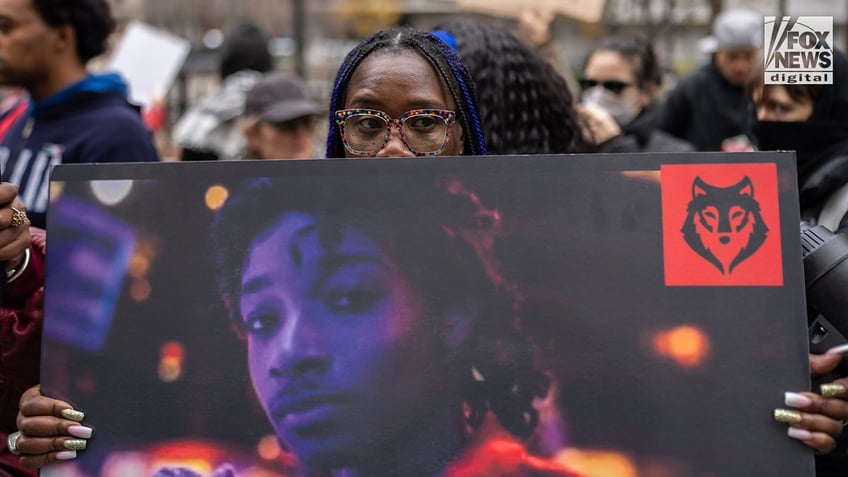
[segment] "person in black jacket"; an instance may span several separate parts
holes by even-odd
[[[649,42],[643,36],[622,34],[605,37],[594,46],[587,57],[580,82],[582,93],[582,104],[580,108],[580,115],[588,129],[587,136],[593,138],[600,152],[687,152],[695,150],[692,145],[656,128],[658,111],[653,104],[654,97],[662,81],[662,71],[658,60]]]
[[[756,110],[756,120],[752,128],[760,150],[796,150],[801,219],[814,224],[819,224],[837,232],[848,233],[848,58],[839,51],[834,51],[834,82],[830,85],[788,84],[784,85],[764,84],[762,71],[748,83],[748,94]],[[827,399],[812,393],[788,393],[786,403],[791,409],[790,419],[782,421],[791,424],[789,435],[817,450],[816,468],[818,477],[832,477],[848,475],[848,438],[838,420],[845,422],[848,415],[848,377],[841,377],[831,384],[830,395]],[[814,375],[829,373],[837,366],[848,347],[843,346],[829,351],[826,355],[811,355],[811,369]]]
[[[694,145],[698,151],[713,151],[728,150],[738,137],[748,133],[749,116],[749,103],[745,93],[745,83],[753,72],[758,58],[762,41],[763,16],[749,10],[735,9],[722,12],[714,22],[713,35],[702,40],[700,44],[702,50],[712,54],[712,60],[689,76],[681,80],[668,96],[661,110],[659,122],[659,128]]]
[[[848,150],[848,59],[842,52],[834,51],[834,80],[832,85],[764,85],[760,75],[749,86],[750,99],[756,105],[757,119],[753,126],[754,136],[761,150],[796,150],[801,211],[801,218],[813,224],[821,224],[836,232],[848,232]]]

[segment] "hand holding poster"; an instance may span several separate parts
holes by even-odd
[[[116,264],[123,264],[125,285],[100,349],[57,338],[51,329],[69,324],[52,294],[47,298],[42,391],[84,409],[98,433],[74,462],[45,468],[43,476],[121,476],[210,475],[223,467],[240,476],[279,475],[354,469],[366,475],[536,475],[629,477],[726,475],[813,476],[810,449],[786,437],[786,426],[772,419],[786,391],[806,389],[809,377],[794,165],[790,153],[515,157],[215,163],[56,167],[54,204],[89,202],[131,231],[135,246],[129,262],[101,261],[103,276],[114,276]],[[723,211],[728,202],[756,201],[760,211],[718,252],[704,253],[725,240],[697,224],[687,239],[688,213],[704,202]],[[60,270],[79,256],[72,251],[81,236],[51,229],[51,246],[71,244],[48,260],[47,285],[50,290],[78,287]],[[123,200],[106,205],[90,191],[98,182],[130,179],[134,184]]]

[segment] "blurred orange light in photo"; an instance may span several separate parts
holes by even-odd
[[[681,367],[692,368],[700,366],[710,354],[711,346],[709,336],[700,328],[688,325],[684,325],[666,331],[662,331],[654,335],[652,342],[654,351],[660,356],[671,359]]]

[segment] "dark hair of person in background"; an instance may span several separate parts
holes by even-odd
[[[814,103],[822,90],[822,85],[816,84],[781,84],[780,86],[785,89],[787,93],[794,101],[799,102],[807,101]],[[753,100],[756,97],[771,90],[777,85],[762,84],[763,69],[760,67],[750,81],[746,85],[746,95]]]
[[[587,54],[587,62],[594,52],[603,50],[608,51],[615,51],[631,62],[638,87],[642,89],[652,85],[659,88],[662,84],[663,73],[660,63],[653,49],[648,41],[644,36],[636,34],[617,34],[604,37],[594,44]]]
[[[395,53],[412,50],[427,60],[438,74],[448,90],[456,106],[457,118],[464,133],[463,155],[487,155],[487,148],[478,115],[477,102],[473,80],[453,50],[447,45],[432,34],[407,27],[396,27],[378,32],[362,42],[349,53],[339,68],[335,79],[329,107],[329,119],[330,125],[327,141],[327,158],[345,157],[345,152],[338,128],[331,126],[336,123],[334,113],[344,108],[349,80],[363,60],[374,53],[383,52]]]
[[[326,262],[342,250],[351,233],[361,233],[378,246],[392,270],[397,270],[420,296],[426,311],[424,329],[438,329],[440,317],[454,309],[470,310],[469,329],[452,353],[435,353],[434,361],[448,355],[444,363],[409,363],[425,380],[438,379],[427,374],[447,373],[445,396],[455,396],[449,389],[454,389],[471,412],[466,412],[466,425],[476,429],[491,410],[504,428],[517,437],[527,438],[540,420],[532,401],[546,395],[550,379],[535,366],[533,342],[521,331],[518,292],[501,274],[494,253],[494,240],[499,228],[500,213],[484,207],[477,195],[454,179],[430,180],[420,177],[324,177],[315,179],[254,179],[234,193],[219,213],[211,231],[220,287],[236,329],[251,338],[239,305],[250,256],[259,240],[280,225],[283,217],[293,212],[313,218],[320,248],[327,254],[320,262]],[[366,415],[374,428],[355,430],[365,436],[411,436],[419,431],[405,428],[412,424],[397,421],[416,411],[403,411],[407,406],[418,407],[417,403],[394,403],[398,397],[387,395],[367,409],[348,409],[344,419],[358,419],[352,414],[383,414],[376,409],[382,408],[390,418]],[[325,366],[312,365],[312,374],[319,374],[323,386],[332,387],[334,363],[344,351],[334,350]],[[342,454],[362,456],[394,442],[359,440],[354,451],[348,448]],[[307,267],[303,253],[290,243],[287,252],[300,266]],[[371,383],[348,384],[359,392],[380,393]],[[267,379],[283,379],[252,375],[255,387]],[[394,337],[376,347],[398,347]],[[445,439],[458,429],[439,429]],[[313,314],[321,308],[314,308],[310,320],[329,320]],[[348,372],[364,365],[347,363]],[[354,356],[368,356],[371,352],[359,350]],[[446,405],[441,396],[432,405]],[[357,287],[347,278],[347,287]],[[375,429],[387,425],[392,429]],[[463,402],[455,402],[458,410]],[[326,464],[326,456],[318,463]]]
[[[77,54],[83,64],[106,51],[107,40],[116,27],[108,2],[104,0],[88,0],[84,2],[71,2],[64,0],[33,0],[33,5],[46,24],[54,27],[66,25],[72,26],[76,39]]]
[[[251,22],[240,22],[233,25],[226,35],[220,50],[220,59],[219,70],[221,79],[225,78],[238,71],[249,70],[265,73],[273,69],[273,60],[269,48],[269,38],[259,26]]]
[[[575,107],[575,102],[565,81],[556,71],[535,49],[503,27],[479,21],[463,19],[445,23],[437,27],[436,32],[445,32],[453,38],[460,58],[473,78],[478,95],[478,104],[489,153],[501,155],[516,154],[544,154],[585,152],[592,148],[583,138]]]

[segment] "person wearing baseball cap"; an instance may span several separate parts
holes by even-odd
[[[317,116],[323,113],[322,108],[309,97],[303,82],[297,75],[281,72],[274,72],[264,75],[246,95],[242,130],[246,141],[247,159],[301,159],[315,157],[313,143]]]
[[[661,111],[659,125],[660,129],[694,144],[699,151],[714,151],[727,150],[727,145],[734,143],[734,139],[749,132],[749,106],[745,91],[745,85],[752,73],[761,51],[763,30],[763,15],[747,9],[732,9],[720,13],[714,21],[711,35],[698,41],[701,51],[712,55],[712,61],[680,81],[675,89],[671,91]]]

